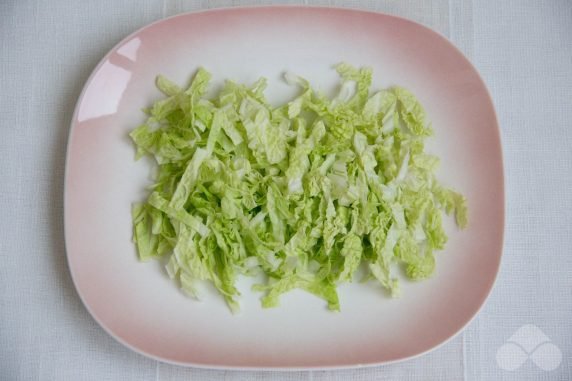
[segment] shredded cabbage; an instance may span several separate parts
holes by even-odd
[[[311,88],[308,81],[291,73],[284,75],[287,82],[300,88],[300,95],[283,106],[271,107],[264,95],[266,81],[263,77],[251,86],[228,81],[215,98],[204,97],[212,75],[200,68],[186,90],[160,75],[155,84],[167,96],[147,109],[148,120],[129,134],[137,146],[137,157],[152,155],[159,167],[147,201],[133,205],[134,240],[141,260],[168,256],[167,272],[191,296],[198,297],[196,282],[203,279],[213,283],[234,313],[238,308],[237,276],[263,273],[265,281],[252,288],[264,293],[261,299],[263,307],[277,307],[281,294],[297,288],[305,290],[325,300],[331,310],[340,310],[336,285],[352,281],[359,266],[363,264],[367,271],[366,279],[375,279],[394,296],[399,295],[399,283],[394,273],[401,268],[411,280],[430,278],[435,269],[434,251],[443,249],[448,239],[441,222],[443,213],[454,215],[458,227],[467,226],[467,202],[462,195],[439,184],[434,175],[439,158],[424,152],[424,140],[433,134],[422,106],[412,93],[397,86],[370,94],[372,71],[343,63],[336,66],[342,82],[338,95],[331,99]]]

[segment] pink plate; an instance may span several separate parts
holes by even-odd
[[[504,223],[503,167],[499,132],[492,101],[479,75],[465,57],[445,38],[425,27],[397,17],[361,11],[293,6],[225,9],[179,15],[150,25],[125,38],[104,57],[89,79],[78,102],[72,122],[68,148],[65,190],[65,226],[68,261],[77,291],[95,320],[112,336],[134,350],[160,360],[185,365],[218,368],[298,369],[350,367],[395,362],[425,353],[453,337],[476,315],[492,288],[500,264]],[[338,79],[332,65],[341,61],[374,68],[374,89],[397,84],[412,90],[425,106],[436,133],[427,149],[443,158],[439,175],[441,181],[468,196],[470,227],[463,232],[447,225],[450,238],[446,250],[437,253],[437,271],[432,279],[418,283],[403,281],[401,299],[390,299],[375,284],[351,284],[340,288],[341,313],[329,312],[322,301],[306,293],[297,291],[284,295],[279,308],[263,310],[247,279],[240,283],[242,314],[232,315],[220,297],[210,292],[201,303],[184,296],[166,274],[159,262],[139,263],[132,243],[130,210],[132,202],[145,198],[144,186],[149,185],[149,165],[144,161],[134,162],[134,148],[126,134],[145,119],[140,110],[161,97],[153,82],[159,72],[183,85],[200,65],[212,72],[216,87],[226,78],[249,83],[263,75],[269,79],[268,97],[274,102],[283,102],[297,92],[280,79],[285,69],[301,75],[326,92],[332,91]]]

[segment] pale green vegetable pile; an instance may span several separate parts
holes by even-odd
[[[462,195],[439,184],[434,175],[439,159],[424,152],[424,140],[432,134],[423,108],[413,94],[402,88],[396,87],[370,94],[372,70],[339,63],[336,68],[342,79],[339,94],[332,100],[311,88],[306,80],[291,74],[285,74],[286,81],[301,88],[300,96],[278,108],[270,106],[264,95],[266,80],[262,78],[249,87],[229,80],[215,98],[207,99],[205,95],[210,79],[210,73],[200,68],[186,90],[159,75],[156,86],[167,96],[148,109],[149,120],[130,133],[137,147],[137,158],[150,154],[158,163],[158,172],[147,201],[133,206],[134,237],[141,261],[168,255],[167,271],[189,295],[197,297],[196,280],[208,280],[219,290],[232,310],[238,310],[236,282],[240,275],[265,274],[265,282],[254,286],[254,290],[264,292],[261,300],[264,307],[278,306],[281,294],[296,288],[303,289],[326,300],[330,309],[340,310],[336,286],[352,280],[358,266],[363,263],[367,271],[366,279],[375,279],[394,296],[398,295],[399,285],[395,274],[403,270],[409,279],[420,280],[431,276],[435,267],[434,251],[444,248],[447,238],[442,225],[442,215],[454,213],[458,227],[467,225],[466,201]]]

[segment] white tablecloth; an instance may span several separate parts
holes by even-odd
[[[265,4],[269,1],[185,1],[181,0],[19,1],[0,1],[0,211],[0,380],[8,380],[316,380],[572,380],[572,1],[521,0],[497,1],[414,0],[292,1],[279,3],[344,6],[374,10],[404,16],[431,27],[449,37],[472,60],[484,78],[494,98],[502,132],[506,177],[506,230],[503,262],[496,286],[484,309],[462,334],[430,354],[402,363],[356,370],[300,372],[296,373],[217,371],[177,367],[148,359],[122,346],[103,331],[89,315],[76,294],[67,269],[63,237],[62,200],[65,148],[73,107],[87,77],[100,58],[124,36],[154,20],[185,11],[225,6]]]

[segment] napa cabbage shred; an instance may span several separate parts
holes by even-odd
[[[136,146],[136,159],[148,154],[155,160],[158,168],[147,201],[132,206],[134,238],[140,260],[167,257],[167,272],[189,296],[198,298],[197,281],[211,281],[234,313],[239,310],[239,292],[236,287],[237,277],[263,274],[264,281],[252,288],[261,293],[262,307],[277,307],[281,295],[293,289],[302,289],[323,299],[331,310],[340,310],[337,285],[353,281],[358,267],[366,269],[365,280],[375,280],[394,297],[399,295],[398,271],[413,280],[427,279],[435,272],[435,251],[445,248],[447,236],[443,226],[444,215],[452,215],[461,229],[467,225],[467,205],[463,195],[440,184],[434,175],[440,159],[424,151],[425,140],[433,134],[423,107],[410,91],[397,86],[371,93],[372,70],[341,63],[335,67],[341,78],[339,92],[331,99],[313,88],[307,80],[291,73],[284,74],[285,81],[299,88],[299,96],[277,107],[271,106],[263,93],[268,82],[263,77],[250,86],[227,80],[216,97],[205,96],[212,76],[204,69],[199,69],[186,89],[160,75],[155,84],[165,96],[146,110],[147,121],[129,133]]]

